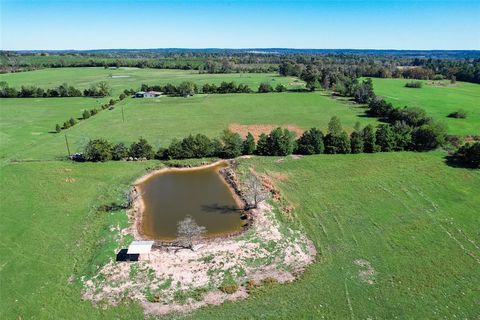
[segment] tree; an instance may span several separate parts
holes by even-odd
[[[115,145],[114,145],[112,149],[112,159],[115,160],[120,160],[124,159],[128,157],[128,150],[127,146],[124,145],[124,143],[119,143]]]
[[[245,140],[243,141],[242,150],[242,154],[245,155],[251,155],[255,153],[256,147],[255,141],[253,136],[249,131],[248,133]]]
[[[324,141],[325,149],[325,153],[331,154],[344,153],[350,153],[351,149],[350,140],[347,133],[343,131],[341,123],[339,117],[333,116],[329,122],[328,127],[328,134],[325,136]]]
[[[111,93],[111,89],[109,85],[104,81],[100,81],[97,86],[98,90],[98,96],[109,96]]]
[[[257,208],[260,203],[267,199],[268,193],[263,186],[260,180],[252,175],[247,178],[245,188],[245,196],[249,208]]]
[[[99,161],[107,161],[112,159],[112,146],[107,140],[103,139],[95,139],[88,142],[84,150],[84,154],[83,155],[86,161],[98,162]]]
[[[373,153],[378,151],[378,147],[376,143],[376,141],[375,128],[370,124],[365,127],[362,131],[363,140],[364,144],[364,152],[369,153]]]
[[[361,84],[357,85],[357,86],[354,93],[354,98],[357,103],[363,103],[361,104],[369,103],[375,96],[373,89],[373,84],[371,79],[367,77]]]
[[[261,133],[257,142],[257,144],[256,153],[259,155],[267,155],[269,154],[267,142],[267,135],[266,135],[263,133]]]
[[[59,124],[56,124],[55,130],[58,134],[61,130],[61,128]]]
[[[126,97],[125,93],[121,93],[119,96],[120,101],[121,100],[124,100]]]
[[[261,93],[266,93],[271,92],[273,91],[273,87],[268,83],[262,83],[259,85],[258,92]]]
[[[394,150],[395,148],[395,136],[390,124],[381,124],[377,127],[376,136],[376,142],[382,152],[389,152]]]
[[[398,151],[408,150],[411,148],[412,140],[412,128],[409,126],[404,122],[400,121],[396,121],[392,126],[393,134],[394,132],[395,144],[395,150]]]
[[[297,153],[306,155],[319,154],[324,152],[324,141],[323,143],[324,135],[320,130],[316,128],[312,128],[303,133],[301,137],[297,140],[297,144],[296,151]]]
[[[184,81],[177,86],[177,90],[178,94],[184,97],[192,96],[197,92],[197,88],[195,84],[193,82],[189,81]]]
[[[70,127],[75,125],[77,122],[76,121],[72,116],[69,121],[69,123]]]
[[[351,133],[350,139],[351,149],[351,153],[355,154],[362,153],[364,150],[364,145],[363,136],[359,128],[357,129]]]
[[[220,156],[223,158],[234,158],[239,156],[242,154],[242,150],[243,142],[239,134],[226,129],[222,133],[220,140],[222,143],[222,150]]]
[[[277,156],[285,156],[293,153],[295,146],[295,134],[287,129],[283,129],[279,127],[272,130],[266,139],[267,153],[266,155]]]
[[[183,246],[192,250],[193,250],[193,242],[200,237],[206,232],[206,228],[202,226],[199,226],[191,216],[187,216],[186,218],[178,223],[177,230],[177,236],[181,243],[183,243]]]
[[[141,138],[136,142],[132,143],[129,150],[129,156],[136,158],[144,158],[149,159],[153,158],[154,154],[152,146],[143,138]]]

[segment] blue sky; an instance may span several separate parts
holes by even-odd
[[[405,0],[341,1],[209,1],[205,0],[187,1],[149,1],[115,0],[102,1],[76,0],[50,1],[0,0],[0,49],[79,49],[110,48],[260,48],[284,47],[293,48],[443,49],[480,49],[480,0],[422,1]]]

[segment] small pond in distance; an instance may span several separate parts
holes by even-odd
[[[189,215],[193,217],[197,224],[206,227],[206,236],[216,236],[241,231],[242,225],[240,205],[224,179],[218,171],[228,165],[224,162],[220,162],[212,166],[184,169],[170,169],[161,171],[149,177],[136,186],[142,194],[144,208],[141,221],[140,231],[146,238],[158,240],[172,240],[176,238],[177,223]]]

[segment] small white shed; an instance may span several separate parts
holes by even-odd
[[[150,254],[154,241],[134,241],[129,245],[127,253],[129,255],[134,255],[139,254],[137,255],[143,254],[147,254],[149,260],[150,258]]]

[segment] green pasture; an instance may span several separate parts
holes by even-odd
[[[409,106],[412,107],[420,107],[426,110],[427,114],[438,120],[444,121],[449,126],[449,133],[457,135],[480,135],[480,85],[463,82],[458,82],[451,86],[448,81],[435,81],[433,85],[431,81],[423,81],[423,88],[409,88],[405,87],[406,83],[412,81],[411,79],[385,79],[373,78],[374,90],[376,94],[383,97],[397,107]],[[447,115],[460,109],[467,111],[467,118],[463,119],[448,118]]]
[[[114,142],[130,143],[143,136],[157,148],[168,146],[173,138],[182,138],[190,134],[202,133],[212,137],[217,136],[232,123],[247,125],[257,124],[292,125],[305,129],[315,126],[326,130],[328,122],[332,116],[339,116],[346,130],[351,130],[358,120],[363,124],[374,122],[377,119],[362,117],[364,109],[341,100],[335,100],[320,93],[287,93],[254,94],[198,95],[186,98],[178,97],[164,97],[153,99],[139,99],[129,98],[117,104],[114,110],[105,110],[94,116],[59,134],[51,133],[57,123],[61,124],[70,117],[66,112],[60,111],[61,116],[45,119],[41,113],[32,112],[29,117],[29,124],[37,123],[35,116],[42,118],[37,122],[42,124],[44,138],[32,137],[32,133],[26,133],[27,128],[17,128],[13,126],[10,131],[3,133],[11,138],[18,131],[29,137],[30,141],[19,139],[30,146],[27,151],[19,147],[14,156],[19,159],[53,159],[67,155],[64,134],[67,135],[72,152],[81,152],[85,144],[91,139],[106,138]],[[10,100],[16,103],[19,99],[3,99],[2,108],[6,105],[5,117],[15,116],[16,110]],[[78,98],[86,103],[95,104],[95,100],[87,98]],[[81,105],[78,110],[72,110],[72,115],[81,116]],[[41,99],[45,105],[58,98]],[[59,99],[67,105],[71,98]],[[6,145],[1,149],[8,151],[10,146]],[[33,131],[33,126],[27,129]]]
[[[283,223],[305,232],[318,249],[317,261],[293,283],[262,288],[253,293],[248,299],[205,308],[188,315],[174,315],[166,318],[219,319],[396,319],[475,319],[479,317],[480,259],[479,207],[480,171],[447,166],[442,150],[428,153],[403,152],[349,155],[322,155],[294,158],[258,157],[239,160],[241,170],[251,167],[270,176],[288,202],[295,207],[292,220],[281,217]],[[111,240],[115,232],[111,226],[126,226],[128,222],[124,210],[107,213],[97,210],[99,206],[123,200],[123,193],[135,179],[150,169],[162,165],[159,161],[133,162],[73,163],[62,158],[66,153],[64,132],[68,137],[72,151],[81,151],[87,140],[101,137],[129,143],[143,136],[156,147],[169,145],[171,139],[193,133],[203,133],[213,137],[231,123],[293,125],[306,129],[316,126],[325,130],[330,116],[337,115],[349,131],[357,120],[364,125],[377,119],[362,117],[364,109],[342,100],[336,100],[321,93],[296,93],[198,95],[187,98],[127,99],[117,104],[114,110],[106,110],[60,134],[48,133],[72,116],[79,117],[84,108],[90,109],[101,102],[91,98],[0,99],[0,257],[0,319],[144,319],[142,308],[137,304],[126,301],[117,306],[95,305],[82,299],[79,277],[90,274],[116,252]],[[70,76],[45,84],[27,76],[31,84],[46,86],[81,79],[69,68]],[[230,75],[197,75],[211,82]],[[375,80],[375,91],[381,96],[383,80]],[[470,85],[460,83],[458,87],[437,88],[457,91]],[[394,96],[404,88],[400,80],[394,80],[400,84],[392,90]],[[468,101],[473,89],[468,89],[461,99]],[[431,90],[426,86],[421,89],[404,89],[410,91]],[[119,91],[123,85],[111,86]],[[131,81],[125,78],[108,80]]]
[[[141,83],[146,83],[151,85],[172,83],[177,84],[183,81],[192,81],[198,85],[202,85],[206,83],[214,83],[218,85],[223,81],[241,83],[249,85],[252,90],[256,91],[260,83],[266,82],[271,84],[275,87],[278,84],[282,84],[290,88],[303,88],[303,82],[293,77],[281,77],[277,74],[273,73],[243,73],[221,74],[200,74],[195,70],[158,69],[122,68],[81,67],[77,68],[55,68],[15,73],[0,74],[0,81],[6,81],[10,86],[19,88],[23,85],[33,85],[45,88],[51,88],[66,83],[82,89],[88,88],[92,85],[101,81],[105,81],[110,85],[113,90],[112,95],[117,96],[125,89],[140,89]]]

